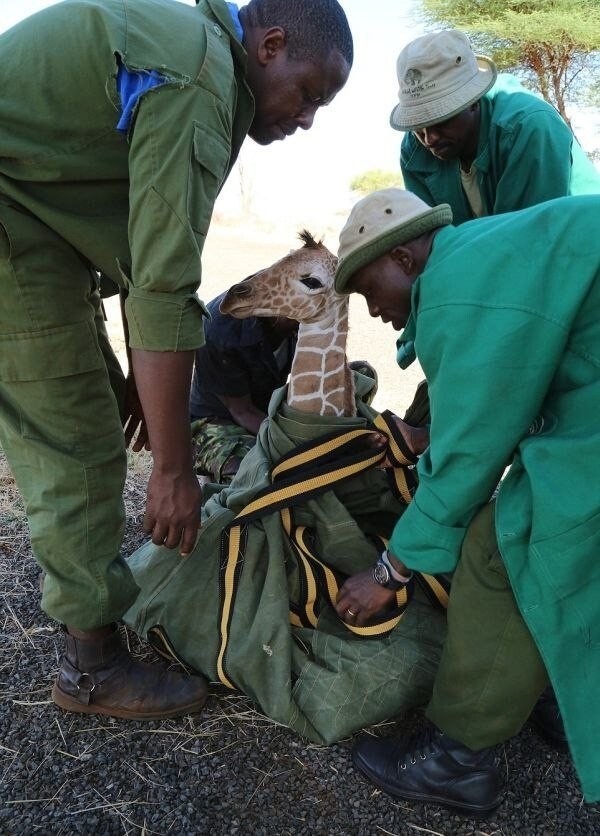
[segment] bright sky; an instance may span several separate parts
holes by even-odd
[[[292,137],[267,147],[260,147],[248,139],[240,155],[246,193],[250,198],[254,212],[267,220],[284,220],[295,230],[306,225],[318,232],[332,225],[332,214],[348,209],[348,187],[353,176],[371,168],[398,169],[399,146],[402,135],[389,127],[388,118],[397,96],[395,61],[402,46],[423,32],[412,12],[419,7],[418,0],[376,0],[376,4],[358,0],[341,0],[349,20],[355,43],[355,61],[348,83],[331,105],[318,113],[313,127],[309,132],[299,131]],[[0,0],[0,32],[27,16],[52,4],[52,0]],[[228,214],[240,201],[240,173],[234,169],[216,206]],[[194,6],[194,0],[184,1]]]
[[[260,147],[248,139],[240,156],[241,168],[234,169],[216,206],[221,215],[236,214],[241,202],[240,183],[242,178],[247,201],[254,213],[267,221],[296,230],[305,225],[317,233],[340,224],[339,215],[345,214],[353,198],[348,195],[349,184],[354,176],[372,168],[398,170],[399,147],[402,135],[389,127],[388,118],[397,96],[396,57],[404,45],[424,32],[419,0],[340,0],[349,20],[355,42],[355,62],[347,85],[329,107],[318,112],[312,129],[267,147]],[[53,4],[57,0],[0,0],[0,32],[39,9]],[[574,114],[575,130],[584,147],[593,147],[599,114],[596,112]],[[195,0],[183,0],[193,6]]]

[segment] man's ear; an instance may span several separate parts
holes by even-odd
[[[400,266],[407,275],[412,275],[415,270],[415,262],[412,251],[408,246],[398,246],[390,251],[390,256],[394,262]]]
[[[264,32],[257,46],[257,59],[259,64],[264,67],[280,53],[286,48],[287,43],[286,32],[282,27],[275,26],[270,28]]]

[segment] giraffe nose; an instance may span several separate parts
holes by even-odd
[[[243,283],[247,281],[247,278],[243,282],[235,285],[230,288],[229,292],[232,296],[241,297],[246,297],[252,295],[252,287]]]

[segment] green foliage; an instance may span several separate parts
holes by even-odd
[[[351,182],[350,186],[351,190],[366,194],[378,190],[386,188],[403,186],[403,180],[400,171],[396,172],[380,169],[373,169],[356,176]]]
[[[466,31],[471,36],[475,49],[492,57],[501,70],[510,70],[524,76],[525,82],[541,93],[545,99],[554,105],[568,122],[564,103],[567,97],[572,99],[587,88],[598,64],[600,45],[600,3],[596,0],[479,0],[423,0],[426,16],[431,20]]]
[[[598,81],[591,85],[587,92],[586,99],[586,104],[595,107],[600,108],[600,81]]]

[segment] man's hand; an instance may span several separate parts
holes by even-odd
[[[137,437],[132,447],[133,452],[139,452],[144,448],[150,450],[148,434],[145,420],[138,394],[134,376],[131,372],[127,377],[126,382],[125,397],[124,418],[123,423],[125,435],[125,441],[126,447],[129,447],[137,432]]]
[[[373,580],[372,569],[367,569],[348,578],[339,591],[335,609],[339,617],[348,623],[358,626],[363,626],[375,615],[388,608],[395,603],[396,595],[394,591],[385,588]]]
[[[148,485],[146,511],[143,522],[143,532],[152,535],[152,542],[157,545],[163,545],[170,549],[179,546],[181,556],[187,556],[194,548],[200,523],[200,513],[202,494],[197,478],[190,468],[179,474],[161,473],[155,464]]]
[[[189,413],[189,392],[194,355],[193,351],[175,352],[156,352],[132,349],[132,365],[151,443],[154,465],[148,488],[147,507],[143,525],[144,532],[152,534],[153,543],[171,548],[179,547],[182,556],[187,556],[194,547],[200,522],[202,493],[192,466],[192,452]]]
[[[419,456],[426,450],[429,445],[429,431],[427,427],[415,427],[408,424],[396,415],[393,415],[393,419],[401,434],[406,444],[413,454]],[[393,466],[387,457],[377,466],[384,469]]]
[[[394,416],[394,420],[410,450],[416,455],[420,455],[426,450],[429,445],[429,429],[426,427],[415,427],[408,424],[397,416]]]

